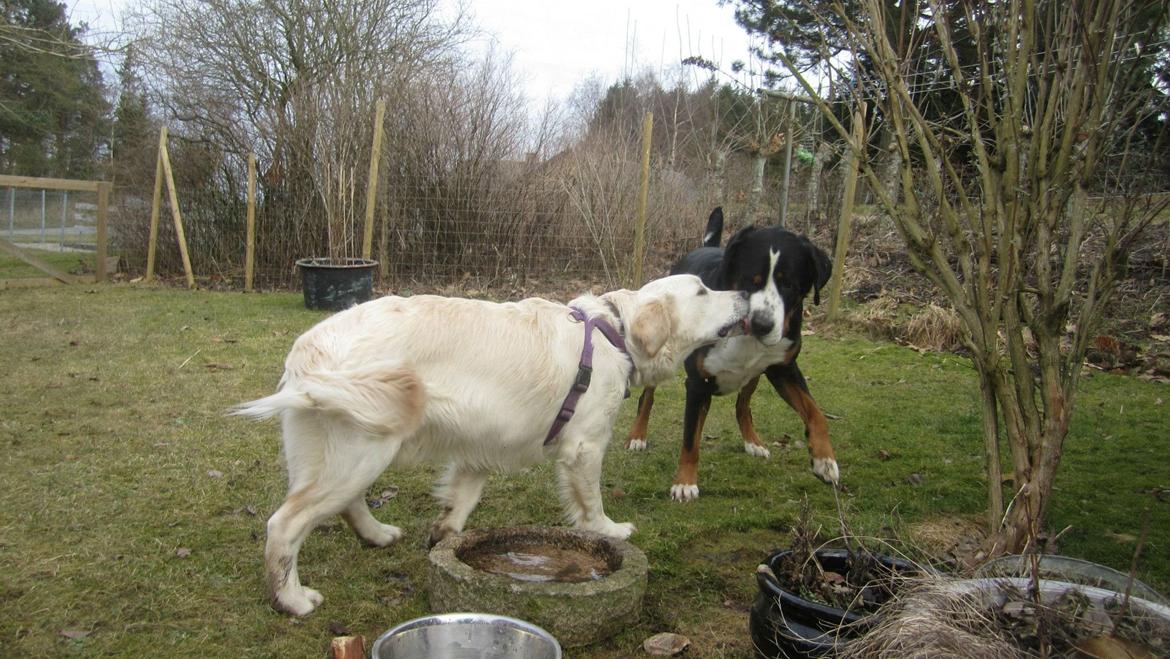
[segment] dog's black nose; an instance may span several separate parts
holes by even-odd
[[[767,314],[757,313],[752,315],[750,319],[751,333],[755,336],[765,336],[772,332],[775,326],[773,319]]]

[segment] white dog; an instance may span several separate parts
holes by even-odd
[[[388,546],[403,536],[400,528],[377,521],[366,506],[364,493],[393,460],[405,465],[430,460],[449,464],[435,494],[445,508],[431,529],[431,543],[461,530],[477,502],[490,472],[513,472],[547,458],[555,458],[561,499],[568,519],[578,528],[626,539],[635,526],[613,522],[603,511],[599,480],[603,457],[621,401],[630,385],[652,385],[674,377],[685,358],[697,348],[744,329],[748,303],[742,293],[710,291],[695,275],[677,275],[653,281],[637,291],[620,290],[597,297],[586,294],[569,304],[591,319],[602,319],[620,332],[615,345],[600,332],[592,333],[593,363],[590,381],[568,422],[553,428],[571,389],[580,379],[585,323],[571,316],[570,307],[536,298],[505,304],[432,296],[388,297],[362,304],[328,318],[300,336],[290,351],[278,393],[240,406],[234,413],[254,418],[281,417],[290,494],[268,521],[265,565],[273,606],[296,615],[308,615],[323,599],[319,592],[302,586],[297,571],[297,554],[309,531],[338,512],[361,539],[375,546]]]

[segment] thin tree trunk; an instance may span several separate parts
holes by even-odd
[[[709,157],[710,168],[708,174],[708,197],[713,200],[713,206],[726,206],[726,152],[722,149],[715,149]]]
[[[807,202],[806,211],[806,233],[811,235],[815,224],[821,224],[823,216],[819,201],[819,194],[823,168],[831,153],[828,143],[824,141],[818,141],[815,151],[807,186],[806,198]]]
[[[984,449],[988,494],[988,530],[997,529],[1004,515],[1002,485],[1003,480],[999,445],[999,435],[998,412],[994,386],[991,378],[980,370],[980,386],[982,406],[982,421],[984,440]]]
[[[764,186],[763,181],[767,158],[761,151],[757,151],[753,156],[753,172],[752,183],[749,194],[748,207],[746,215],[749,222],[757,222],[760,214]]]

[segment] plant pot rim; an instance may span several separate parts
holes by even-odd
[[[1124,593],[1124,587],[1115,587],[1108,582],[1123,584],[1128,581],[1129,575],[1104,565],[1083,559],[1055,554],[1042,554],[1038,556],[1041,579],[1079,584],[1078,578],[1092,580],[1084,585]],[[1029,578],[1031,571],[1030,556],[1018,554],[1009,554],[987,561],[975,571],[974,578],[1013,578],[1018,577]],[[1132,582],[1131,596],[1163,605],[1170,605],[1170,600],[1143,582],[1135,578]]]
[[[358,268],[377,266],[379,261],[370,259],[348,257],[337,259],[330,257],[309,257],[296,260],[295,265],[304,268]]]
[[[943,589],[958,595],[972,595],[984,598],[984,601],[1002,600],[1006,597],[1005,587],[1020,591],[1027,592],[1033,583],[1030,578],[1010,577],[976,577],[978,578],[951,580]],[[1124,597],[1124,593],[1102,588],[1052,579],[1038,579],[1040,594],[1062,594],[1072,589],[1094,602],[1105,602],[1112,599],[1120,601]],[[1131,595],[1129,601],[1131,611],[1135,607],[1161,618],[1170,624],[1170,607],[1162,604]]]
[[[797,593],[786,588],[765,572],[757,571],[756,576],[760,591],[778,600],[781,606],[792,605],[803,607],[821,617],[840,617],[843,624],[859,624],[871,617],[873,613],[864,613],[820,603],[800,597]],[[872,552],[868,552],[886,567],[900,573],[913,574],[933,573],[933,570],[894,556]],[[845,560],[851,552],[847,549],[835,548],[821,548],[812,553],[819,562],[824,559],[837,560]],[[776,562],[793,553],[791,548],[774,552],[763,562],[774,571]]]

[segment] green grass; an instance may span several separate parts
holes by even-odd
[[[96,257],[94,253],[84,252],[61,252],[31,249],[25,249],[24,251],[67,273],[79,271],[91,272],[95,269]],[[0,278],[9,279],[44,278],[50,276],[45,273],[6,253],[0,251]]]
[[[190,292],[119,285],[0,291],[0,483],[0,656],[322,656],[342,628],[371,638],[398,622],[427,613],[423,538],[438,509],[429,495],[435,472],[431,468],[387,472],[373,491],[396,485],[400,493],[374,515],[405,528],[408,538],[390,549],[366,549],[339,520],[313,533],[302,550],[301,577],[326,595],[324,606],[303,621],[272,612],[263,593],[261,562],[266,520],[285,494],[277,426],[224,417],[226,407],[271,392],[280,375],[283,358],[295,336],[325,315],[303,309],[299,295]],[[681,430],[682,386],[660,387],[646,453],[626,453],[619,443],[633,415],[634,398],[626,402],[604,470],[605,505],[612,518],[639,525],[632,541],[649,555],[651,571],[644,613],[628,630],[598,647],[567,653],[572,657],[637,656],[643,639],[662,630],[690,636],[693,657],[750,657],[746,614],[755,590],[752,568],[772,549],[786,544],[804,495],[830,536],[837,526],[833,492],[811,475],[805,450],[774,445],[770,461],[746,456],[735,427],[732,398],[717,399],[708,418],[698,501],[683,506],[668,500]],[[814,394],[827,413],[848,494],[843,496],[854,531],[869,534],[945,519],[981,520],[984,494],[975,376],[965,360],[949,355],[923,355],[894,345],[809,335],[800,360]],[[1170,486],[1164,446],[1170,431],[1166,386],[1124,377],[1093,375],[1082,386],[1050,520],[1064,552],[1127,570],[1146,507],[1151,521],[1139,577],[1163,591],[1170,590],[1170,506],[1149,493]],[[550,467],[544,464],[511,478],[493,478],[468,525],[561,524]],[[753,411],[767,441],[804,439],[799,419],[772,392],[761,389]]]

